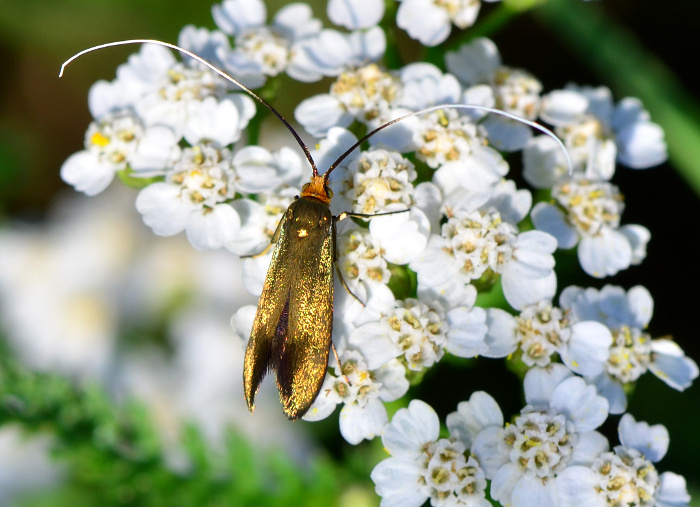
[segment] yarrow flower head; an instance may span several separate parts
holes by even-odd
[[[582,375],[596,375],[601,373],[609,356],[612,337],[608,328],[599,322],[593,321],[571,322],[564,311],[552,305],[550,301],[541,301],[523,309],[519,315],[515,317],[504,311],[496,308],[488,309],[489,332],[486,338],[490,349],[484,355],[488,357],[505,357],[520,349],[522,362],[529,367],[537,366],[542,367],[548,366],[553,360],[553,355],[558,354],[567,367],[573,372]]]
[[[590,275],[599,278],[613,275],[630,266],[641,263],[646,256],[646,246],[650,238],[650,231],[641,225],[630,225],[620,226],[621,215],[624,208],[623,198],[616,186],[604,181],[593,181],[580,178],[575,178],[556,183],[552,189],[554,204],[543,202],[538,203],[532,210],[532,220],[536,227],[551,234],[557,238],[559,248],[567,249],[574,247],[578,243],[578,258],[583,270]]]
[[[675,506],[688,505],[690,501],[684,477],[670,472],[659,473],[654,464],[664,457],[668,447],[670,437],[665,427],[661,425],[650,426],[643,422],[637,423],[631,414],[626,414],[621,418],[618,430],[621,444],[611,451],[601,452],[589,466],[574,466],[563,471],[557,479],[559,502],[563,507],[583,505],[606,507],[612,505],[635,505],[647,507],[658,506]]]
[[[439,438],[439,421],[437,415],[429,405],[419,400],[412,400],[407,409],[400,409],[382,432],[382,440],[384,447],[391,456],[378,464],[372,472],[371,477],[375,484],[377,493],[382,497],[381,507],[397,506],[418,507],[429,499],[434,506],[445,505],[487,507],[491,504],[484,498],[487,484],[484,472],[475,458],[468,453],[468,447],[454,436],[450,438]]]
[[[446,52],[445,62],[449,71],[456,76],[465,87],[463,98],[464,103],[493,107],[533,121],[537,116],[540,109],[540,96],[542,89],[541,83],[527,71],[504,66],[497,47],[491,40],[481,37],[461,46],[457,52]],[[501,116],[493,115],[485,118],[482,124],[488,133],[491,144],[501,150],[514,151],[523,149],[532,137],[530,128],[519,122]],[[472,116],[481,117],[484,113],[476,112]]]
[[[594,320],[600,322],[609,328],[613,338],[608,359],[602,372],[589,379],[609,401],[611,413],[617,414],[625,412],[627,401],[623,386],[628,383],[633,382],[649,370],[674,389],[681,390],[688,388],[699,373],[697,364],[684,354],[683,350],[674,342],[665,338],[653,339],[646,330],[653,313],[653,300],[649,292],[643,286],[636,286],[626,292],[620,287],[607,285],[600,290],[591,288],[569,287],[563,291],[560,299],[562,308],[567,308],[571,321]]]
[[[546,369],[534,368],[528,372],[524,382],[527,405],[509,426],[502,427],[503,416],[492,398],[488,403],[493,406],[490,417],[485,417],[477,411],[478,405],[468,402],[461,403],[456,413],[448,416],[448,424],[463,429],[460,433],[468,441],[472,441],[471,450],[484,470],[487,479],[491,479],[491,497],[505,505],[522,506],[531,505],[535,502],[543,506],[557,506],[557,476],[570,466],[582,463],[588,464],[598,453],[607,448],[607,440],[594,430],[604,422],[608,414],[608,402],[580,378],[573,376],[564,366],[553,364]]]

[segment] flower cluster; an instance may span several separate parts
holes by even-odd
[[[339,225],[336,246],[338,267],[348,287],[335,286],[333,340],[340,361],[333,359],[319,395],[304,419],[317,422],[340,408],[340,433],[351,445],[380,436],[390,456],[371,472],[383,505],[490,505],[486,494],[505,505],[572,505],[585,496],[590,504],[689,502],[682,477],[655,471],[669,440],[661,427],[650,427],[626,413],[620,423],[620,445],[612,450],[597,428],[611,415],[626,412],[626,388],[648,369],[674,389],[685,390],[698,375],[698,366],[670,339],[652,339],[646,330],[654,303],[644,287],[564,288],[558,299],[554,252],[577,246],[581,269],[595,278],[610,276],[644,260],[650,232],[641,225],[622,225],[623,195],[611,181],[617,163],[639,170],[656,165],[667,158],[662,132],[637,100],[628,98],[614,105],[609,89],[572,86],[544,93],[542,84],[528,71],[504,65],[494,42],[480,37],[445,55],[443,67],[421,62],[390,69],[382,64],[387,38],[378,24],[384,15],[384,2],[328,1],[328,19],[346,30],[325,29],[306,4],[293,4],[280,10],[269,23],[261,0],[226,0],[212,9],[217,31],[185,27],[179,43],[255,90],[283,73],[304,82],[330,78],[329,91],[300,101],[294,117],[318,142],[311,156],[321,171],[331,166],[332,211],[367,215],[400,210],[408,211]],[[84,150],[68,158],[61,171],[64,180],[89,196],[103,191],[116,175],[139,190],[135,207],[156,235],[171,236],[184,231],[195,250],[224,249],[243,257],[262,252],[275,234],[276,225],[311,171],[289,147],[270,149],[243,141],[257,138],[258,112],[251,98],[192,59],[179,62],[163,47],[146,45],[118,69],[116,80],[94,84],[89,105],[95,120],[88,128]],[[450,438],[440,438],[440,420],[427,403],[414,400],[390,420],[384,403],[401,399],[424,371],[437,365],[448,354],[460,358],[507,358],[523,367],[526,405],[509,425],[493,397],[478,391],[446,418]],[[456,28],[466,28],[475,22],[481,2],[402,0],[395,23],[425,45],[438,45]],[[437,105],[464,103],[510,113],[507,118],[474,109],[441,109],[413,115],[380,131],[335,166],[335,161],[365,133],[389,121]],[[271,254],[244,259],[243,284],[253,295],[260,295]],[[510,179],[508,157],[521,150],[525,180],[552,198],[533,204],[533,194]],[[232,316],[233,329],[245,345],[252,327],[255,307],[243,306]],[[549,123],[561,144],[548,135],[537,136],[515,117]],[[503,292],[502,307],[484,308],[476,303],[479,294]]]

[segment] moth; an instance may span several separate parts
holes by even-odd
[[[288,129],[303,151],[312,168],[311,180],[302,189],[301,195],[290,205],[282,217],[270,243],[275,245],[245,355],[243,376],[244,394],[249,410],[253,413],[256,393],[265,375],[272,370],[276,374],[278,390],[285,414],[291,420],[298,420],[308,411],[319,394],[325,377],[332,343],[333,301],[333,271],[337,260],[336,241],[336,223],[349,216],[366,217],[396,213],[401,211],[369,215],[346,212],[334,217],[329,209],[333,195],[328,183],[330,174],[349,154],[378,132],[409,117],[446,109],[466,109],[498,114],[538,129],[553,139],[563,151],[571,173],[572,164],[567,151],[562,143],[551,131],[536,123],[501,110],[470,104],[443,104],[410,113],[390,121],[371,131],[347,150],[321,176],[308,149],[298,134],[277,110],[247,87],[195,54],[175,45],[152,39],[133,39],[98,45],[79,52],[62,64],[59,77],[69,63],[85,53],[112,46],[148,43],[160,45],[180,52],[203,64],[222,77],[236,85],[272,112]]]

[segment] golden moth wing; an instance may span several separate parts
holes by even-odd
[[[286,229],[285,225],[293,214],[291,205],[281,219],[276,232],[278,236],[264,283],[252,329],[245,353],[243,378],[245,398],[250,411],[254,411],[254,401],[259,386],[267,372],[275,368],[279,360],[279,350],[275,350],[275,337],[288,297],[290,284],[288,264],[289,252],[289,246],[285,236]]]
[[[294,221],[289,223],[290,263],[291,271],[289,275],[291,290],[289,296],[286,341],[277,369],[277,383],[285,413],[291,419],[297,419],[303,416],[316,399],[325,378],[331,343],[333,316],[333,266],[334,242],[332,222],[333,218],[327,205],[315,200],[302,198],[295,203]]]

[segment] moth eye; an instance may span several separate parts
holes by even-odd
[[[306,229],[300,229],[298,232],[298,236],[299,238],[303,238],[309,235]]]

